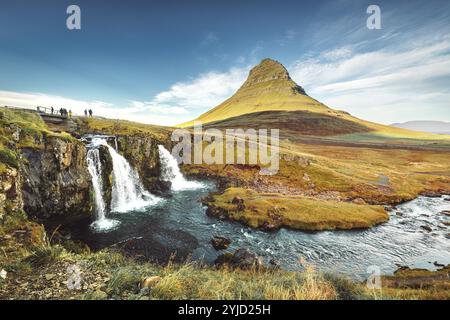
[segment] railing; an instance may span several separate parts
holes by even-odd
[[[38,113],[51,115],[55,117],[65,118],[65,119],[69,117],[68,111],[66,109],[62,108],[59,109],[55,108],[51,108],[39,106],[38,105],[36,109]]]

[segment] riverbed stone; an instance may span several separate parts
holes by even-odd
[[[448,216],[450,216],[450,210],[445,210],[440,212],[442,213],[441,214]]]
[[[225,237],[219,236],[214,236],[212,240],[211,241],[212,246],[217,250],[223,250],[228,248],[231,243],[231,240]]]
[[[233,253],[226,253],[221,255],[216,259],[215,264],[218,265],[227,265],[232,268],[247,269],[255,268],[259,268],[263,267],[262,258],[255,253],[247,249],[238,249]]]

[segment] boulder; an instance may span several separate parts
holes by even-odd
[[[450,216],[450,210],[445,210],[440,212],[442,213],[441,214],[448,216]]]
[[[211,241],[212,246],[217,250],[223,250],[228,248],[231,243],[231,240],[227,238],[220,236],[214,236],[212,240]]]
[[[267,221],[266,221],[261,225],[261,229],[265,231],[273,231],[279,228],[278,226],[273,223],[271,223]]]
[[[165,197],[170,197],[171,195],[171,182],[169,181],[165,181],[158,178],[154,178],[155,181],[148,190],[151,193],[158,196]]]
[[[432,230],[432,228],[430,226],[426,225],[422,225],[421,228],[428,232],[431,232]]]
[[[233,253],[226,253],[221,255],[216,259],[215,264],[218,265],[227,265],[232,268],[247,269],[255,268],[259,268],[263,267],[262,259],[256,254],[252,252],[247,249],[238,249]]]

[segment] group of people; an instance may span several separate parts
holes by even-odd
[[[50,112],[53,116],[55,113],[55,115],[59,114],[61,117],[68,118],[72,118],[72,111],[61,107],[58,112],[53,106],[50,108]],[[38,106],[37,109],[38,112],[43,113],[47,113],[48,108]]]
[[[93,112],[92,109],[87,110],[86,108],[84,111],[85,117],[87,117],[89,113],[89,117],[92,117],[93,116]]]
[[[67,118],[72,118],[72,112],[71,110],[67,111],[68,110],[64,108],[60,108],[59,113],[62,117]],[[54,113],[54,109],[52,106],[51,109],[52,114]]]
[[[50,110],[51,114],[54,115],[59,115],[64,118],[72,118],[72,111],[65,108],[60,108],[59,111],[57,110],[53,107],[51,107]],[[36,110],[40,113],[48,113],[48,108],[38,106]],[[85,109],[84,112],[85,117],[87,117],[89,114],[89,117],[93,117],[93,113],[92,109]]]

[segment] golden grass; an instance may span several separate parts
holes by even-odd
[[[81,134],[94,133],[117,135],[129,135],[142,134],[147,135],[159,140],[168,140],[173,128],[154,125],[145,124],[123,120],[115,119],[93,118],[89,118],[77,117],[76,122],[80,125]]]
[[[423,269],[411,269],[407,268],[398,270],[391,276],[383,276],[381,280],[382,285],[382,289],[378,290],[378,299],[386,299],[384,298],[395,299],[422,300],[450,300],[450,266],[447,266],[436,271],[432,271]],[[366,292],[370,294],[370,290]]]
[[[353,203],[345,202],[319,200],[300,196],[292,196],[276,194],[262,193],[258,193],[250,189],[236,188],[229,188],[222,194],[213,196],[213,200],[207,204],[225,214],[230,219],[243,222],[254,228],[262,227],[269,222],[276,227],[287,227],[302,230],[323,230],[367,228],[388,220],[389,216],[381,206],[358,205]],[[245,209],[239,210],[236,204],[232,204],[234,197],[241,197],[244,201]]]

